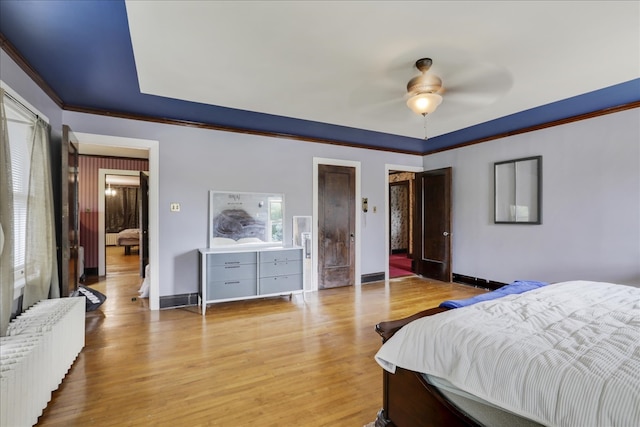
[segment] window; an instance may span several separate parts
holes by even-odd
[[[269,224],[271,232],[271,241],[279,242],[283,242],[283,227],[282,204],[282,198],[269,198]]]
[[[11,161],[14,207],[14,270],[16,283],[22,283],[24,278],[26,231],[28,193],[30,166],[29,142],[32,138],[35,116],[20,105],[8,97],[5,97],[5,110],[7,118],[7,125],[11,155]]]

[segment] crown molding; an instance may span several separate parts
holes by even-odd
[[[64,102],[52,88],[29,63],[8,39],[0,31],[0,48],[6,52],[17,64],[60,108],[64,108]]]
[[[64,109],[67,111],[106,116],[110,117],[135,120],[151,122],[163,124],[183,126],[212,130],[245,134],[257,136],[280,138],[305,142],[318,143],[373,150],[423,156],[422,152],[416,151],[395,149],[391,148],[357,144],[334,140],[321,138],[307,137],[293,134],[277,132],[261,131],[251,129],[236,127],[218,125],[206,123],[150,116],[128,113],[89,108],[79,106],[65,105]]]
[[[500,133],[487,137],[473,140],[434,150],[427,150],[421,155],[428,155],[459,148],[517,135],[536,131],[584,120],[624,111],[634,109],[640,107],[640,101],[634,101],[620,105],[598,110],[565,118],[542,123],[536,125],[530,126],[507,132]]]

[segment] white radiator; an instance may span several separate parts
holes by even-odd
[[[108,246],[116,246],[117,244],[117,239],[118,233],[105,233],[105,245]]]
[[[0,426],[21,426],[34,425],[51,398],[51,394],[59,385],[84,346],[85,332],[85,297],[71,297],[67,298],[44,300],[34,305],[11,322],[7,331],[7,336],[0,338]]]

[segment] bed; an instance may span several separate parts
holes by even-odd
[[[116,238],[116,242],[118,246],[124,246],[125,250],[125,255],[131,255],[131,246],[140,246],[141,229],[124,229],[118,233]]]
[[[407,318],[378,324],[375,329],[385,342],[374,357],[383,370],[383,407],[376,418],[375,427],[464,426],[640,426],[640,288],[601,282],[572,281],[537,287],[518,293],[486,294],[477,300],[471,299],[458,306],[445,304]]]

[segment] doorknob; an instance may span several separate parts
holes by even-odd
[[[443,236],[447,237],[448,235],[449,237],[450,233],[446,231],[444,233],[443,231]]]

